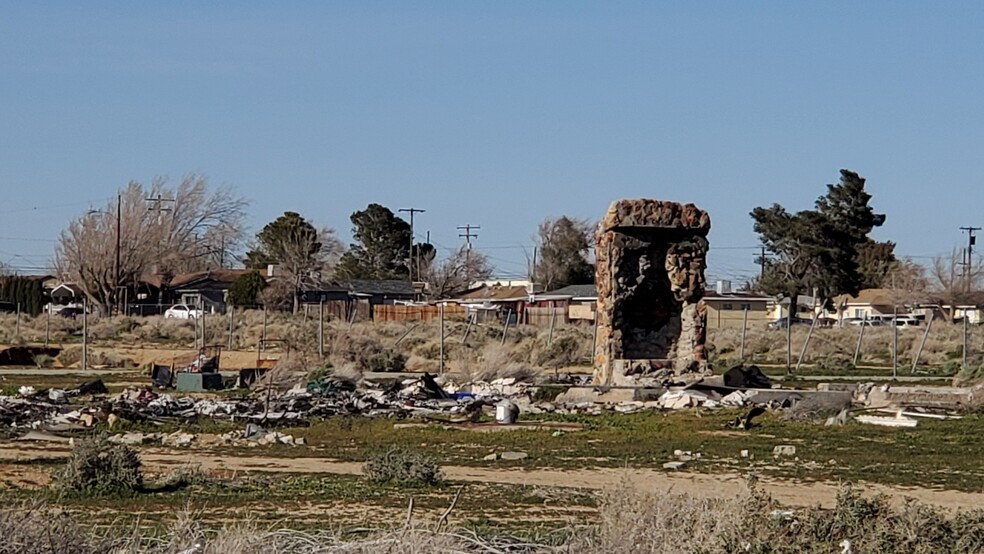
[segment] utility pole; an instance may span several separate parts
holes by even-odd
[[[760,267],[760,283],[764,278],[765,274],[766,260],[766,250],[765,246],[760,246],[760,255],[755,261]]]
[[[413,266],[414,254],[413,250],[414,244],[414,217],[415,213],[425,213],[426,210],[414,208],[406,208],[404,209],[399,209],[398,212],[405,213],[409,213],[410,235],[410,249],[408,252],[408,275],[411,283],[414,281],[413,276]],[[418,280],[419,278],[419,270],[418,272]]]
[[[471,246],[471,238],[478,238],[478,233],[472,233],[472,230],[480,230],[480,226],[468,224],[461,226],[456,227],[460,231],[464,231],[463,233],[459,233],[459,237],[464,238],[466,242],[465,259],[465,269],[466,277],[470,287],[471,283],[470,258]]]
[[[153,206],[147,208],[147,212],[157,212],[157,230],[160,234],[160,227],[164,222],[164,212],[170,212],[173,208],[165,208],[164,204],[169,201],[173,207],[175,201],[170,198],[165,198],[159,193],[157,193],[157,198],[146,198],[145,200],[153,204]],[[161,275],[163,274],[163,268],[161,268],[161,243],[163,238],[159,233],[157,236],[157,261],[154,273]],[[160,308],[164,298],[163,278],[162,277],[161,288],[157,293],[157,307]]]
[[[148,211],[156,211],[158,216],[158,224],[162,223],[163,212],[168,212],[172,211],[172,207],[164,207],[163,203],[169,203],[173,206],[175,200],[171,199],[163,198],[161,194],[158,194],[157,197],[146,198],[145,201],[155,204],[151,207],[148,207]]]
[[[966,249],[966,259],[963,264],[964,268],[964,278],[966,291],[970,293],[973,271],[973,250],[976,243],[976,239],[975,232],[982,229],[979,227],[968,226],[959,228],[968,233],[968,245]]]
[[[120,261],[121,249],[121,220],[122,194],[118,193],[117,203],[116,226],[116,238],[115,255],[114,276],[115,280],[114,287],[114,298],[118,313],[124,313],[120,309],[118,296],[120,285],[120,277],[121,265]]]
[[[468,224],[462,226],[458,226],[457,229],[460,231],[464,231],[464,233],[459,233],[459,237],[464,238],[466,242],[467,249],[470,251],[471,247],[471,238],[478,238],[478,234],[470,232],[473,230],[480,230],[480,226]]]

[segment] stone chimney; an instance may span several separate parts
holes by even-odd
[[[707,371],[705,346],[706,312],[701,300],[706,286],[705,273],[710,217],[694,205],[646,199],[615,201],[600,223],[596,235],[596,283],[598,291],[597,312],[598,323],[594,381],[600,385],[627,385],[650,386],[697,379]]]

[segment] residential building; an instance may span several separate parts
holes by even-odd
[[[706,309],[707,329],[741,328],[743,324],[749,327],[764,327],[770,320],[769,305],[775,301],[773,297],[751,292],[733,291],[729,288],[720,286],[705,292],[702,302]]]

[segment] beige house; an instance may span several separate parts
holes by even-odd
[[[707,329],[741,328],[744,321],[749,328],[757,327],[763,327],[769,322],[769,306],[774,300],[770,297],[755,293],[731,291],[718,286],[718,289],[706,291],[702,301],[706,308],[707,322]]]
[[[925,304],[926,299],[916,297],[911,294],[905,295],[891,289],[875,288],[862,290],[856,295],[840,295],[833,300],[837,319],[841,321],[867,319],[889,319],[895,316],[896,310],[900,316],[925,315],[927,310],[917,307]]]

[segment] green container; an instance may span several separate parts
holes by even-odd
[[[178,391],[199,392],[210,390],[221,390],[223,387],[223,379],[221,374],[216,372],[212,373],[196,373],[180,372],[176,374],[176,388]]]

